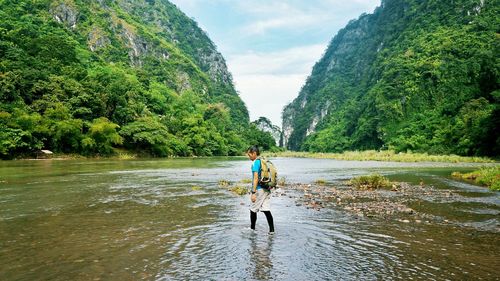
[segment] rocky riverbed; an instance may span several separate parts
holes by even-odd
[[[287,196],[295,199],[295,206],[320,211],[324,208],[336,208],[352,214],[355,219],[365,217],[399,221],[405,223],[433,223],[456,224],[463,225],[458,221],[454,221],[438,215],[422,206],[429,204],[464,202],[469,199],[459,194],[456,190],[446,189],[438,189],[431,185],[427,185],[421,181],[419,185],[413,185],[403,182],[396,182],[392,183],[392,187],[388,189],[359,189],[349,184],[349,182],[338,182],[334,184],[312,184],[290,183],[276,189],[275,196]],[[488,230],[496,232],[500,232],[500,225],[489,225]]]

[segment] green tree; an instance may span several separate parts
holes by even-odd
[[[170,133],[168,131],[167,127],[163,124],[159,118],[151,117],[141,117],[135,121],[126,125],[121,129],[120,133],[124,138],[126,143],[126,147],[139,151],[145,151],[153,156],[162,157],[176,155],[187,155],[189,151],[187,145]]]
[[[123,143],[123,139],[116,130],[119,128],[119,125],[111,122],[105,117],[99,117],[101,118],[94,119],[90,125],[88,132],[82,140],[82,147],[84,152],[88,154],[95,154],[108,155],[113,153],[113,145],[120,145]]]

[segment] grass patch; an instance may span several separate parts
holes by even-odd
[[[138,157],[134,154],[127,153],[121,152],[117,154],[116,157],[121,160],[128,160],[137,158]]]
[[[229,180],[223,179],[222,179],[218,181],[218,186],[222,188],[224,188],[238,195],[244,195],[248,193],[248,188],[244,186],[238,185],[236,185],[232,186],[232,184]],[[250,183],[252,181],[250,180],[244,179],[240,181],[242,182],[246,182]]]
[[[242,179],[240,182],[244,184],[247,184],[252,183],[252,179],[246,178],[248,179]]]
[[[385,177],[379,174],[373,174],[369,175],[361,176],[353,178],[349,181],[350,186],[351,185],[352,185],[358,189],[367,190],[381,189],[382,188],[386,189],[391,187],[392,183]]]
[[[482,168],[478,170],[468,173],[463,174],[459,172],[452,173],[453,177],[465,180],[472,180],[477,184],[489,187],[492,190],[500,191],[500,166],[496,166],[494,167]]]
[[[316,185],[318,185],[322,186],[326,184],[326,180],[324,179],[317,179],[315,182]]]
[[[485,163],[491,163],[496,162],[490,158],[482,157],[467,157],[455,155],[430,155],[426,153],[397,153],[391,150],[380,151],[370,150],[365,151],[349,151],[341,153],[322,153],[300,152],[295,152],[289,151],[273,153],[264,153],[266,157],[287,157],[308,158],[331,159],[361,161],[377,161],[400,162],[444,162],[457,163],[462,162]]]
[[[227,180],[223,179],[222,179],[218,181],[218,185],[221,187],[226,187],[232,184],[231,183],[231,182]]]
[[[203,190],[202,189],[202,187],[200,186],[192,186],[192,190],[195,191]]]
[[[56,159],[73,160],[80,160],[87,159],[87,157],[77,154],[59,153],[54,153],[51,157],[45,158],[48,159]]]
[[[246,187],[240,186],[233,186],[235,187],[231,187],[229,190],[234,193],[238,195],[244,195],[248,193],[248,191]]]
[[[285,186],[287,181],[286,177],[282,177],[278,179],[277,184],[279,186]]]

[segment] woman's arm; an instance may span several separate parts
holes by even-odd
[[[252,189],[252,193],[256,192],[258,184],[258,172],[253,172],[253,176]]]
[[[253,172],[252,190],[250,191],[252,192],[251,197],[251,202],[255,202],[256,200],[256,192],[258,184],[258,172]]]

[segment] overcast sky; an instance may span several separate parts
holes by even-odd
[[[206,31],[226,60],[229,70],[232,74],[236,89],[247,106],[252,121],[261,116],[267,117],[276,125],[281,126],[281,114],[283,107],[296,97],[315,63],[319,60],[333,36],[352,19],[356,19],[363,13],[372,13],[381,0],[267,0],[169,0],[175,4],[188,16],[194,19],[202,29]]]

